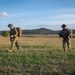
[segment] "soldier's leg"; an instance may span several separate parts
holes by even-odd
[[[69,40],[68,39],[67,44],[68,47],[71,51],[71,41]]]
[[[17,50],[19,50],[18,39],[18,37],[16,37],[15,40],[15,44],[17,48]]]
[[[11,45],[10,50],[13,50],[13,48],[15,44],[18,39],[17,37],[12,40],[14,41],[11,41]]]
[[[66,53],[67,51],[66,44],[67,42],[63,40],[63,48]]]
[[[15,40],[13,41],[11,41],[11,45],[10,50],[13,50],[13,48],[15,44]]]
[[[15,44],[17,48],[18,51],[19,49],[18,40],[17,42],[16,40]]]

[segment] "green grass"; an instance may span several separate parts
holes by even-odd
[[[55,41],[54,45],[48,43],[48,46],[46,42],[43,42],[43,44],[37,43],[38,44],[22,44],[21,42],[20,46],[20,50],[16,50],[16,49],[15,47],[12,53],[7,52],[8,47],[9,49],[9,43],[8,45],[4,44],[6,45],[0,45],[0,75],[75,75],[75,45],[73,41],[72,44],[72,52],[68,51],[67,53],[64,52],[60,44],[62,42],[58,42],[58,46],[56,42]],[[40,42],[42,43],[42,41]]]
[[[47,47],[43,46],[32,46],[28,45],[30,46],[21,46],[22,49],[18,51],[16,50],[15,49],[12,53],[8,53],[5,49],[8,47],[6,46],[2,48],[2,46],[0,46],[0,50],[1,48],[0,53],[0,75],[14,75],[12,74],[17,75],[75,75],[75,66],[74,68],[75,64],[75,51],[70,52],[66,53],[62,52],[64,51],[60,49],[62,48],[58,48],[54,49],[56,48],[45,46]],[[46,48],[46,50],[33,50],[33,48],[36,49],[34,48],[38,49],[42,49]],[[27,49],[31,48],[30,49],[30,50]]]

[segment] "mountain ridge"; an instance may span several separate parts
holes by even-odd
[[[23,31],[23,35],[26,34],[58,34],[60,30],[53,30],[45,28],[39,28],[37,29],[31,29],[33,30],[25,29]],[[2,31],[0,31],[0,34],[1,36],[4,30]],[[73,30],[74,35],[75,34],[75,30]],[[10,30],[6,30],[4,31],[8,31]]]

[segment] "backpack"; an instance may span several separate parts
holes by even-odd
[[[20,37],[22,36],[22,29],[20,27],[16,27],[18,34],[17,36]]]
[[[70,37],[72,37],[73,36],[73,32],[70,28],[69,31]]]

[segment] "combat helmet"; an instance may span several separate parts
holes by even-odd
[[[63,27],[61,28],[67,27],[64,23],[61,27]]]
[[[8,24],[8,27],[13,27],[13,24]]]

